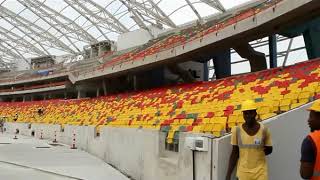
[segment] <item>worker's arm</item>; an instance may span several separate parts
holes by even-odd
[[[312,176],[313,175],[314,163],[306,162],[302,162],[301,160],[300,168],[300,172],[301,178],[306,179],[310,179]]]
[[[301,178],[305,179],[309,179],[312,177],[313,173],[315,158],[315,149],[313,141],[308,137],[306,137],[303,142],[301,148],[301,155],[300,172]]]
[[[271,146],[265,146],[264,148],[264,152],[266,156],[272,153],[273,149],[273,147]]]
[[[232,150],[229,160],[229,164],[227,173],[226,180],[230,180],[231,179],[231,175],[237,163],[239,156],[239,147],[235,145],[232,146]]]
[[[264,146],[265,144],[264,148],[264,152],[266,156],[271,154],[273,150],[272,142],[271,133],[269,129],[270,128],[265,127],[266,129],[265,136],[265,138],[264,141],[265,139]]]

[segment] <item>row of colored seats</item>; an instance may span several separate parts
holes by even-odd
[[[9,117],[10,121],[33,123],[60,124],[62,127],[66,125],[95,125],[98,132],[103,126],[118,127],[152,129],[156,129],[167,133],[167,143],[178,143],[179,132],[209,133],[215,136],[221,136],[228,132],[233,127],[241,124],[245,121],[242,116],[241,103],[247,99],[251,99],[255,101],[258,107],[258,119],[263,120],[267,119],[305,104],[319,97],[320,89],[320,60],[314,60],[283,68],[277,68],[254,73],[245,74],[211,82],[200,82],[189,84],[184,84],[163,88],[159,88],[142,92],[121,94],[90,99],[70,100],[55,100],[28,102],[4,103],[0,103],[0,115]],[[38,114],[38,109],[43,109],[43,114]]]

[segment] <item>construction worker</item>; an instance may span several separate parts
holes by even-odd
[[[0,120],[0,130],[2,134],[4,131],[4,124],[5,120],[4,122],[5,117],[1,117]]]
[[[320,180],[320,126],[320,100],[316,100],[308,110],[310,111],[309,116],[308,123],[311,130],[311,132],[304,140],[301,147],[301,155],[300,174],[303,179]]]
[[[270,132],[268,128],[261,123],[257,122],[256,118],[257,116],[257,107],[255,102],[251,100],[248,100],[242,103],[241,108],[245,122],[244,124],[232,128],[231,145],[232,143],[232,152],[230,156],[229,165],[226,180],[231,180],[231,175],[236,165],[237,165],[237,170],[236,175],[239,180],[267,180],[268,178],[267,164],[265,156],[272,153],[272,144]]]

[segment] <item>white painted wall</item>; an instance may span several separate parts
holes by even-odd
[[[117,51],[119,51],[137,46],[143,45],[144,44],[148,42],[148,41],[152,39],[152,37],[149,33],[149,32],[143,29],[138,29],[140,30],[137,30],[119,35],[117,42]]]
[[[307,125],[308,111],[307,113],[306,108],[310,106],[309,104],[299,108],[283,114],[269,120],[265,122],[266,126],[270,128],[273,141],[273,145],[274,149],[272,154],[267,158],[269,166],[269,175],[270,180],[297,180],[301,179],[299,174],[300,158],[300,154],[301,144],[303,140],[310,131]],[[218,167],[215,171],[215,175],[214,180],[219,180],[224,179],[227,169],[228,164],[228,160],[231,150],[230,139],[231,135],[216,140],[217,145],[214,157],[216,158],[215,165]]]
[[[149,31],[150,31],[153,36],[153,38],[148,31],[144,29],[140,29],[125,33],[121,34],[118,36],[117,45],[117,51],[119,51],[130,48],[142,45],[146,43],[150,40],[154,38],[157,38],[159,35],[167,30],[157,28],[159,27],[152,26],[148,26]]]
[[[72,146],[73,133],[76,133],[76,146],[77,148],[88,152],[102,159],[115,167],[125,174],[129,175],[137,180],[181,180],[192,180],[192,152],[188,149],[184,149],[184,137],[192,134],[181,134],[180,153],[170,152],[164,151],[164,135],[160,132],[156,130],[146,130],[126,128],[114,128],[106,127],[101,130],[101,135],[98,137],[95,136],[95,128],[92,126],[65,126],[63,133],[59,125],[32,124],[30,130],[27,123],[5,123],[8,132],[13,134],[18,127],[21,135],[31,136],[31,131],[35,131],[35,138],[40,138],[42,132],[43,139],[54,139],[54,132],[57,131],[57,138],[58,142]],[[209,152],[196,152],[196,168],[198,172],[197,179],[209,180],[210,170],[210,163]],[[191,136],[198,136],[194,134]]]
[[[71,145],[74,131],[76,134],[76,145],[78,148],[88,152],[102,159],[106,162],[114,166],[122,172],[129,175],[137,180],[192,180],[192,152],[188,149],[184,148],[184,140],[186,136],[201,136],[202,134],[181,133],[180,138],[179,153],[169,152],[164,150],[164,134],[156,130],[146,130],[126,128],[116,128],[106,127],[102,129],[100,137],[95,137],[95,128],[92,126],[66,126],[62,133],[59,125],[53,125],[33,124],[30,130],[27,123],[5,123],[8,133],[14,133],[17,128],[19,129],[21,134],[30,136],[33,129],[38,139],[42,129],[44,138],[54,139],[54,131],[58,131],[58,141],[65,144]],[[274,152],[268,157],[270,180],[296,180],[300,179],[299,172],[300,147],[303,139],[309,132],[306,122],[309,113],[305,110],[309,105],[301,107],[264,122],[270,128],[273,138]],[[196,152],[195,156],[196,180],[224,180],[231,149],[230,135],[217,139],[213,140],[212,149],[212,179],[210,179],[211,149],[211,144],[209,144],[209,152]]]

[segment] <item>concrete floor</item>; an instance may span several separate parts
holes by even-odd
[[[13,140],[13,135],[9,134],[0,134],[0,179],[7,180],[72,180],[76,179],[93,180],[104,180],[108,179],[113,180],[129,180],[128,178],[101,160],[85,152],[78,150],[73,150],[68,146],[52,146],[47,143],[52,143],[46,140],[40,140],[29,137],[19,136],[17,140]],[[36,148],[38,147],[51,147],[49,148]]]

